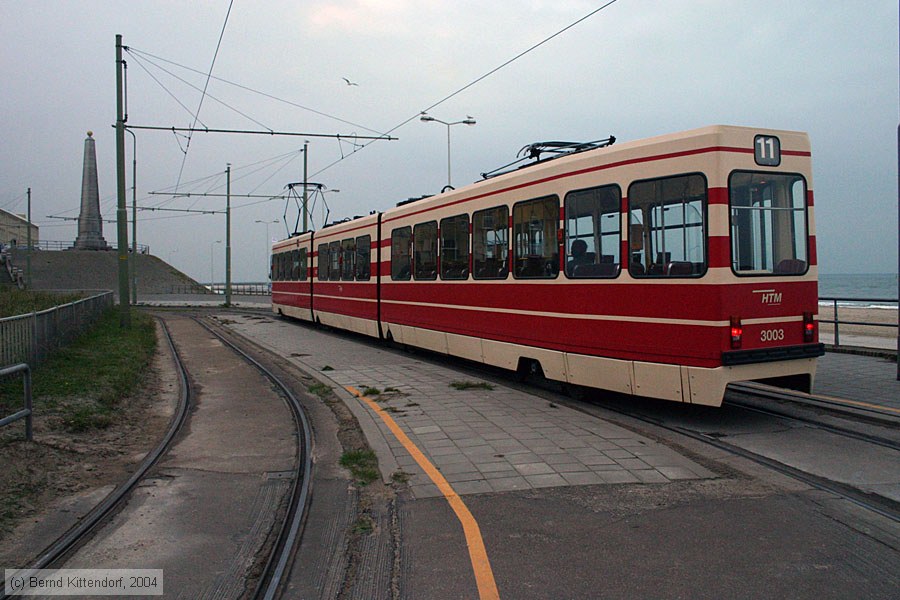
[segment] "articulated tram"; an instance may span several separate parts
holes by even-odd
[[[655,398],[719,406],[728,382],[760,380],[809,391],[823,347],[818,341],[816,248],[810,146],[805,133],[724,126],[711,127],[603,147],[579,146],[573,151],[466,186],[276,242],[272,254],[272,307],[279,314],[526,373],[535,373],[568,384]]]

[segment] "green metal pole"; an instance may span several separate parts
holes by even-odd
[[[132,190],[132,237],[131,252],[129,260],[130,267],[131,293],[131,298],[132,304],[137,304],[137,278],[136,267],[137,257],[137,235],[136,198],[136,136],[132,130],[125,130],[133,137],[133,164],[132,177],[133,181]]]
[[[231,286],[231,225],[230,202],[230,174],[231,170],[230,163],[227,165],[226,176],[226,256],[225,263],[226,276],[225,291],[226,293],[225,306],[231,306],[232,291]]]
[[[30,186],[27,190],[27,239],[26,262],[26,288],[31,289],[32,285],[32,270],[31,266],[32,248],[32,236],[31,231],[32,227],[31,214],[31,189]]]
[[[118,288],[120,308],[120,326],[125,329],[131,326],[130,313],[128,273],[128,244],[126,198],[124,120],[122,38],[121,34],[116,34],[116,76],[117,98],[116,142],[117,164],[117,239],[118,261]]]

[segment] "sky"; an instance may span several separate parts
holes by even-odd
[[[128,202],[130,218],[133,148],[137,156],[137,205],[144,208],[223,211],[225,198],[195,194],[225,194],[225,166],[232,165],[232,281],[266,281],[270,241],[294,231],[298,217],[297,201],[281,198],[288,184],[303,180],[303,141],[308,141],[308,180],[326,186],[312,208],[313,226],[334,220],[386,209],[407,198],[436,193],[447,183],[447,126],[417,118],[422,110],[447,123],[473,117],[478,124],[451,126],[451,179],[456,188],[480,179],[480,174],[513,161],[522,145],[541,140],[633,140],[716,124],[799,130],[811,135],[819,273],[896,273],[898,240],[898,3],[866,2],[687,0],[681,1],[619,0],[457,94],[464,87],[605,4],[580,0],[456,1],[418,0],[247,1],[231,0],[129,2],[0,0],[0,127],[0,209],[24,214],[27,188],[32,188],[32,217],[43,240],[74,241],[77,225],[79,211],[84,140],[89,129],[96,141],[102,215],[111,220],[116,214],[115,122],[116,118],[115,35],[122,34],[128,68],[128,125],[170,127],[197,127],[339,135],[343,137],[244,135],[135,130],[135,140],[126,134]],[[138,243],[199,281],[224,280],[225,215],[139,210]],[[370,142],[352,137],[390,132],[398,140]],[[117,242],[114,222],[102,229],[107,242]]]

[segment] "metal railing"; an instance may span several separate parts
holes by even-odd
[[[42,311],[0,319],[0,364],[27,363],[31,365],[39,364],[54,349],[59,347],[69,341],[97,320],[104,311],[113,306],[114,294],[108,291],[87,298]]]
[[[186,295],[190,294],[209,295],[225,295],[225,284],[218,283],[212,284],[207,283],[200,286],[191,285],[175,286],[169,286],[169,293],[177,295],[182,294]],[[264,283],[232,283],[232,295],[243,296],[266,296],[271,294],[271,288],[270,284]]]
[[[26,441],[33,441],[33,410],[31,370],[28,364],[21,363],[0,369],[0,379],[20,372],[24,372],[23,380],[24,390],[24,409],[4,418],[0,419],[0,428],[21,419],[25,419],[26,435]]]
[[[30,247],[34,250],[56,251],[71,250],[74,245],[72,241],[60,241],[44,240],[42,241],[33,241]],[[145,244],[137,244],[138,254],[150,254],[150,246]],[[28,245],[23,240],[19,240],[12,247],[20,251],[24,251],[28,249]],[[116,250],[117,246],[114,242],[107,244],[110,251]],[[131,246],[129,245],[127,250],[131,251]]]
[[[844,303],[844,309],[858,309],[862,307],[851,305],[845,303],[857,303],[898,304],[898,299],[872,298],[825,297],[820,297],[819,301],[831,302],[833,309],[833,319],[827,319],[819,318],[819,323],[828,323],[833,325],[834,346],[840,346],[840,324],[857,326],[889,328],[898,329],[897,322],[890,323],[882,322],[841,320],[839,314],[841,303]]]

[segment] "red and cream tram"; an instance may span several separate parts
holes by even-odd
[[[721,126],[711,127],[568,154],[378,213],[296,235],[272,246],[272,306],[277,313],[513,370],[536,372],[564,383],[669,400],[719,406],[729,381],[765,380],[808,391],[822,350],[817,331],[817,272],[810,147],[806,133]]]

